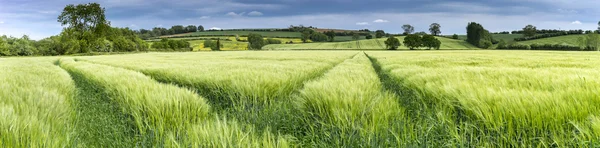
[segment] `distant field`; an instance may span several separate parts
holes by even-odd
[[[584,36],[582,35],[568,35],[566,36],[562,36],[546,38],[533,40],[518,42],[517,43],[526,45],[537,44],[566,44],[576,46],[578,45],[577,41],[579,37]]]
[[[328,42],[313,43],[299,44],[290,44],[272,45],[268,45],[262,48],[264,49],[275,50],[280,50],[303,49],[341,49],[339,50],[348,49],[386,49],[384,42],[387,38],[383,38],[379,39],[361,40],[356,41],[340,42],[332,42],[334,43]],[[478,48],[464,41],[438,37],[442,44],[440,49],[478,49]],[[404,50],[409,49],[405,46],[401,46],[399,49]],[[404,37],[397,37],[402,42],[404,39]]]
[[[175,35],[171,35],[168,37],[185,36],[233,36],[238,35],[242,36],[243,35],[247,35],[251,33],[256,33],[261,35],[265,37],[283,37],[300,38],[301,34],[298,32],[294,32],[274,31],[207,31],[203,32],[198,32],[182,34]]]

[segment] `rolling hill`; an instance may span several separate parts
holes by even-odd
[[[343,42],[332,42],[309,43],[301,44],[285,44],[268,45],[262,48],[264,49],[275,50],[291,50],[314,49],[330,49],[349,50],[372,49],[377,50],[386,49],[384,42],[387,38],[382,38],[378,39],[374,39],[353,41]],[[438,38],[442,42],[441,49],[478,49],[478,48],[462,40],[457,40],[439,37]],[[404,50],[408,49],[405,45],[398,48]],[[402,42],[405,38],[402,36],[397,38]]]

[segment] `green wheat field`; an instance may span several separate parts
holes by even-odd
[[[33,57],[0,58],[0,146],[5,147],[255,147],[259,148],[284,147],[600,147],[600,52],[508,51],[363,51],[343,51],[242,51],[175,53],[147,53],[95,56]],[[320,43],[323,48],[358,49],[382,48],[378,40],[362,40],[358,42]]]

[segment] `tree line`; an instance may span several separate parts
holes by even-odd
[[[105,19],[105,9],[96,3],[87,3],[89,4],[67,5],[59,16],[57,20],[61,25],[65,27],[59,35],[53,36],[37,41],[31,40],[27,35],[20,38],[10,37],[4,36],[0,37],[0,56],[31,56],[35,55],[48,56],[95,52],[122,52],[145,51],[149,50],[149,45],[137,36],[135,31],[127,28],[116,28],[110,26],[110,22]]]
[[[439,49],[442,43],[435,37],[441,34],[441,25],[437,23],[432,23],[429,27],[430,35],[424,32],[420,32],[414,33],[414,27],[409,24],[405,24],[401,27],[404,31],[402,35],[406,35],[402,43],[411,50],[420,49],[418,48],[424,47],[429,50],[434,49]],[[388,50],[395,50],[402,45],[399,40],[393,35],[388,35],[387,33],[388,39],[384,43]],[[386,33],[382,30],[377,30],[376,33],[376,38],[382,38]]]
[[[146,40],[155,37],[178,34],[194,32],[201,32],[205,31],[204,27],[201,25],[198,26],[190,25],[184,27],[183,25],[175,25],[170,28],[169,29],[161,27],[155,27],[151,30],[143,29],[136,31],[137,35],[141,38]]]

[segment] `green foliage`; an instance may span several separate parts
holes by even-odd
[[[459,36],[456,34],[455,33],[452,37],[452,39],[459,39]]]
[[[524,37],[532,37],[536,35],[537,29],[535,26],[531,25],[527,25],[527,26],[523,28],[523,33]]]
[[[186,32],[197,32],[198,30],[199,29],[195,26],[193,25],[189,25],[185,28]]]
[[[210,48],[212,50],[217,51],[221,50],[222,46],[223,48],[224,46],[220,41],[218,38],[217,41],[209,40],[204,40],[204,47],[206,48]]]
[[[324,33],[328,38],[329,41],[332,42],[335,40],[336,33],[332,30],[328,31],[325,31]]]
[[[249,44],[248,46],[250,50],[261,50],[263,46],[265,46],[266,45],[262,35],[253,33],[252,33],[248,35],[248,40]]]
[[[126,28],[113,28],[109,26],[109,22],[105,18],[104,14],[105,10],[96,3],[88,3],[90,4],[67,5],[61,14],[58,18],[58,22],[67,27],[63,29],[60,35],[54,36],[37,41],[30,40],[29,37],[25,36],[19,39],[18,38],[2,36],[0,44],[0,56],[21,56],[44,55],[64,55],[80,53],[99,52],[122,52],[147,51],[149,47],[147,43],[138,37],[136,32]],[[184,47],[186,43],[167,43],[163,44],[159,43],[156,47],[170,48],[173,44],[176,47]]]
[[[154,42],[151,47],[160,51],[192,51],[192,49],[189,42],[181,40],[171,40],[165,39],[163,38],[162,40],[158,42]]]
[[[88,4],[68,5],[64,8],[62,13],[59,15],[58,20],[63,26],[68,26],[64,29],[71,32],[70,36],[79,43],[80,49],[77,53],[86,53],[90,51],[89,49],[93,48],[91,43],[96,42],[101,38],[105,37],[111,30],[110,22],[106,20],[105,13],[105,9],[101,7],[99,3],[90,3]]]
[[[423,45],[421,36],[413,34],[410,34],[405,37],[403,42],[405,46],[406,46],[411,50],[415,50],[413,49],[418,48],[422,46]]]
[[[310,40],[311,39],[314,42],[326,42],[328,40],[328,36],[322,33],[316,32],[314,32],[311,36]]]
[[[377,30],[375,33],[375,37],[377,38],[381,38],[385,36],[385,32],[382,30]]]
[[[490,48],[493,41],[493,39],[489,32],[490,31],[485,30],[480,24],[473,22],[472,22],[468,24],[467,29],[467,42],[471,43],[473,45],[477,46],[481,48]]]
[[[372,39],[374,37],[370,34],[367,34],[365,38],[368,39]]]
[[[323,43],[296,44],[274,44],[263,47],[263,49],[278,50],[288,50],[301,49],[299,50],[313,49],[317,50],[324,49],[332,49],[341,50],[350,49],[373,50],[383,50],[388,49],[384,43],[387,38],[383,38],[381,39],[373,39],[343,42]],[[445,46],[440,46],[440,49],[467,50],[480,49],[462,40],[457,40],[439,37],[435,37]],[[402,43],[406,36],[393,36],[396,38]],[[397,48],[399,49],[410,49],[404,45]]]
[[[282,41],[277,39],[269,38],[265,40],[265,45],[272,44],[282,44]]]
[[[479,47],[484,49],[488,49],[489,48],[493,45],[491,41],[487,40],[480,40]]]
[[[403,34],[405,35],[412,34],[414,31],[414,27],[409,24],[404,24],[402,27],[403,31],[404,30]]]
[[[354,40],[359,40],[360,38],[360,34],[353,32],[351,32],[352,38]]]
[[[429,30],[431,34],[431,35],[436,36],[441,34],[441,25],[437,23],[432,23],[430,26]]]
[[[423,46],[428,48],[429,49],[438,49],[438,51],[441,45],[441,41],[440,41],[437,39],[432,35],[426,35],[422,36],[422,44]]]
[[[311,32],[309,31],[303,31],[301,35],[301,39],[303,43],[309,42],[308,41],[311,37]]]
[[[201,25],[199,25],[197,29],[200,33],[201,32],[205,31],[204,27]]]
[[[421,36],[428,35],[426,32],[422,31],[414,33],[415,34]]]
[[[401,47],[401,44],[399,40],[400,39],[395,38],[394,36],[390,36],[384,43],[385,43],[387,49],[392,50],[396,50],[400,45]]]
[[[503,49],[507,48],[507,43],[503,40],[501,39],[498,44],[497,47],[497,49]]]

